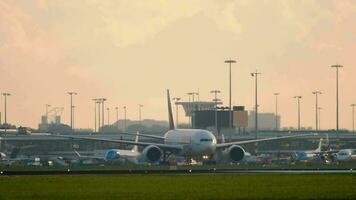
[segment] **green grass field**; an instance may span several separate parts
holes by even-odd
[[[305,175],[250,175],[245,175],[111,175],[89,176],[22,176],[0,177],[0,199],[45,199],[49,200],[62,199],[84,199],[88,200],[93,199],[356,199],[356,176],[351,174]]]

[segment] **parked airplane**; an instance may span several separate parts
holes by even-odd
[[[318,145],[318,147],[314,150],[280,150],[266,151],[262,151],[262,153],[272,154],[276,154],[279,156],[280,154],[284,154],[293,155],[291,156],[295,161],[300,162],[304,162],[323,161],[327,161],[325,162],[331,161],[333,157],[333,153],[335,153],[335,151],[330,148],[329,143],[329,138],[327,134],[326,136],[326,140],[320,138]]]
[[[0,160],[6,160],[7,159],[7,155],[5,153],[1,152],[0,153]]]
[[[343,149],[339,151],[336,155],[336,157],[337,161],[341,162],[345,162],[354,161],[356,160],[356,149]]]
[[[329,156],[327,156],[328,152],[329,151],[322,149],[324,146],[328,146],[328,138],[327,139],[325,144],[323,144],[324,142],[322,138],[319,141],[318,147],[315,150],[299,151],[296,152],[296,157],[297,161],[302,162],[308,162],[318,160],[318,159],[323,160]]]
[[[136,145],[144,147],[142,153],[142,161],[154,163],[160,161],[161,159],[165,162],[169,155],[173,154],[179,156],[183,156],[188,159],[193,159],[198,161],[205,160],[213,160],[217,162],[225,161],[236,162],[240,161],[245,157],[246,153],[244,148],[239,145],[266,141],[279,140],[283,139],[308,136],[313,134],[288,135],[288,136],[267,138],[223,143],[218,144],[215,136],[210,131],[199,129],[176,129],[174,125],[169,90],[167,90],[168,113],[169,121],[169,130],[165,133],[163,137],[159,136],[143,134],[141,136],[159,139],[163,142],[161,143],[140,142],[124,140],[118,140],[73,136],[55,135],[53,136],[74,139],[80,139],[107,142]]]
[[[103,154],[95,155],[81,155],[78,151],[74,150],[77,155],[80,159],[98,160],[107,162],[108,161],[115,161],[120,159],[121,160],[136,164],[138,164],[142,161],[146,161],[142,155],[138,150],[138,146],[134,144],[134,147],[130,150],[118,149],[114,149],[106,150]],[[136,132],[135,142],[139,142],[139,132]]]

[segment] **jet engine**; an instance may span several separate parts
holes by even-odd
[[[155,163],[159,161],[162,155],[162,152],[160,148],[154,145],[150,145],[145,148],[144,149],[142,153],[143,156],[145,161],[153,163]]]
[[[231,161],[237,162],[242,160],[244,158],[245,154],[245,150],[240,146],[236,145],[233,145],[226,150],[228,150],[228,154]]]
[[[120,156],[119,151],[115,150],[110,150],[108,151],[107,151],[105,155],[105,159],[110,161],[119,159]]]
[[[217,152],[216,156],[215,154],[215,160],[218,162],[226,163],[231,162],[238,162],[242,160],[244,158],[245,154],[245,150],[240,146],[236,145],[233,145],[228,148],[220,152]]]

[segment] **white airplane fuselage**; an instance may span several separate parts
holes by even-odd
[[[337,160],[341,162],[344,162],[356,160],[356,149],[343,149],[339,151],[336,155]]]
[[[180,155],[184,155],[189,156],[195,158],[200,158],[203,156],[209,156],[215,153],[217,141],[215,136],[210,132],[206,130],[198,129],[174,129],[169,131],[165,133],[164,138],[165,144],[176,145],[182,145],[183,149],[180,153]]]

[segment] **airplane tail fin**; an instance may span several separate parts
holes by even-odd
[[[75,154],[80,158],[82,157],[80,153],[78,151],[74,150]]]
[[[169,89],[167,89],[167,97],[168,107],[169,123],[169,130],[171,130],[175,129],[173,118],[172,108],[171,103]]]
[[[321,152],[322,148],[323,139],[321,137],[319,141],[318,148],[314,151],[318,152]]]
[[[221,143],[225,143],[225,137],[223,133],[221,136]]]
[[[135,142],[139,142],[139,131],[137,131],[135,138]],[[136,145],[135,144],[132,150],[132,151],[137,152],[138,150],[138,146]]]
[[[326,134],[326,145],[329,146],[330,145],[329,140],[329,134]]]

